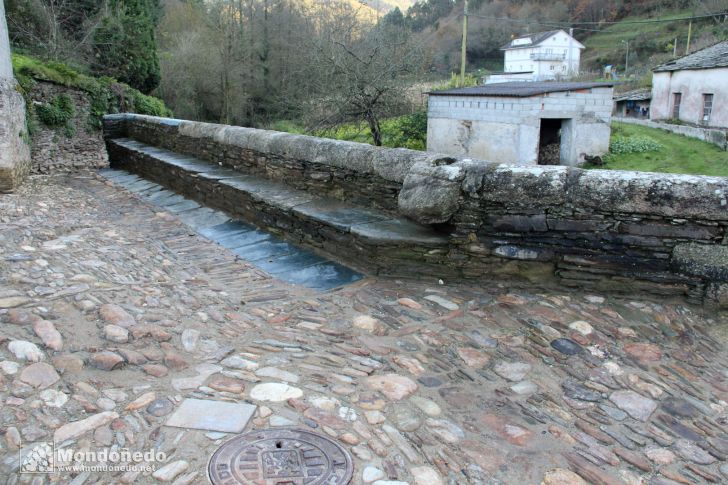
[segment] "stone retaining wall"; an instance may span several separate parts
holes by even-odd
[[[693,302],[716,301],[728,306],[728,178],[578,169],[566,167],[513,166],[414,151],[385,149],[359,144],[267,131],[133,115],[116,115],[105,118],[106,138],[128,137],[234,168],[242,172],[264,175],[321,196],[331,196],[369,207],[377,207],[435,227],[450,239],[444,254],[423,263],[424,271],[417,271],[422,254],[389,254],[391,261],[406,261],[397,274],[430,278],[441,276],[488,279],[510,276],[541,283],[551,282],[598,291],[651,294],[686,297]]]
[[[31,141],[31,172],[45,174],[89,168],[97,168],[107,166],[108,162],[101,131],[89,125],[89,114],[91,110],[91,101],[88,93],[81,90],[42,81],[37,81],[28,95],[28,100],[35,105],[49,103],[57,96],[62,95],[69,96],[73,102],[75,110],[75,116],[68,122],[73,131],[69,133],[67,127],[47,127],[37,119]]]
[[[724,150],[728,150],[728,130],[724,129],[704,128],[686,125],[679,125],[632,118],[615,117],[614,121],[650,127],[667,131],[677,134],[698,139],[715,145]]]

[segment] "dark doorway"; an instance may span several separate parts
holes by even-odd
[[[541,119],[539,142],[538,165],[559,165],[561,161],[561,139],[562,119]]]

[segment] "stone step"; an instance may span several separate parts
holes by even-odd
[[[153,157],[165,164],[176,167],[203,179],[211,180],[244,193],[255,201],[279,208],[289,210],[299,219],[307,219],[323,225],[332,227],[342,232],[352,233],[363,239],[368,239],[375,244],[406,244],[442,246],[447,245],[447,238],[435,232],[432,228],[418,224],[407,219],[394,217],[386,213],[350,205],[333,199],[317,198],[306,192],[294,189],[284,183],[272,181],[258,176],[243,174],[234,170],[218,166],[195,158],[152,146],[130,139],[114,139],[111,143],[142,154]]]
[[[259,175],[247,174],[126,138],[106,140],[113,167],[123,169],[164,186],[166,190],[156,190],[137,179],[119,175],[125,182],[141,187],[152,203],[163,204],[185,216],[193,206],[174,197],[173,193],[180,193],[204,207],[215,209],[258,227],[258,232],[250,232],[240,228],[227,230],[225,238],[220,237],[219,242],[241,256],[273,274],[285,275],[291,281],[306,281],[317,278],[350,278],[349,269],[337,268],[333,271],[318,271],[321,267],[308,257],[296,257],[283,242],[311,247],[317,252],[334,255],[339,259],[370,274],[397,276],[428,274],[432,271],[444,278],[449,255],[448,238],[428,226],[379,210],[361,207],[294,188],[285,183],[271,180]],[[271,254],[297,265],[297,269],[289,271],[282,261],[269,261]],[[313,263],[304,269],[299,267],[309,262]],[[255,244],[246,244],[251,239]]]
[[[229,249],[241,259],[247,261],[274,276],[285,281],[317,290],[324,291],[354,282],[363,278],[362,274],[299,246],[286,242],[279,238],[242,221],[234,220],[221,211],[202,206],[197,202],[166,189],[160,185],[123,170],[105,169],[99,172],[107,179],[159,207],[174,214],[181,220],[201,235]]]

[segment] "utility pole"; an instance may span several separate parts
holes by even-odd
[[[686,46],[686,50],[685,54],[688,55],[689,53],[690,44],[692,28],[692,19],[689,23],[687,39]]]
[[[569,78],[573,77],[574,73],[572,62],[572,44],[574,28],[570,28],[569,31],[568,54],[568,68],[567,73]]]
[[[674,42],[673,51],[673,58],[676,58],[677,56],[677,46],[678,38],[676,37]]]
[[[622,41],[626,43],[626,47],[625,64],[625,76],[626,78],[628,68],[629,48],[629,42],[628,40],[626,41]]]
[[[460,84],[462,88],[465,83],[466,54],[467,42],[468,16],[468,0],[465,0],[464,5],[463,28],[462,40],[461,51],[461,59],[460,80]]]

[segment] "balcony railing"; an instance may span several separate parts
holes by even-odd
[[[538,61],[558,61],[565,60],[567,54],[563,53],[536,52],[530,54],[530,59]]]

